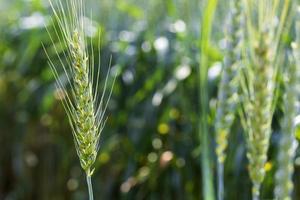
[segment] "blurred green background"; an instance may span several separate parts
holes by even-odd
[[[111,76],[118,74],[113,93],[108,109],[108,121],[102,135],[100,150],[93,179],[95,199],[201,199],[202,195],[200,154],[201,150],[198,129],[199,105],[199,83],[197,72],[199,65],[199,33],[204,1],[197,0],[88,0],[86,5],[93,19],[91,29],[97,32],[101,29],[101,64],[104,75],[108,69],[110,56],[112,56]],[[0,0],[0,200],[36,200],[87,199],[87,191],[84,174],[80,167],[74,146],[70,127],[55,87],[55,82],[41,43],[51,50],[51,42],[44,25],[51,27],[51,10],[47,0]],[[251,184],[247,172],[247,161],[245,155],[245,145],[240,124],[236,122],[231,135],[225,174],[225,185],[227,199],[250,199]],[[212,45],[209,50],[210,66],[208,74],[211,115],[209,124],[212,128],[216,101],[217,86],[221,69],[222,51],[224,44],[224,25],[228,7],[227,1],[220,1],[213,25]],[[262,194],[265,199],[272,199],[273,195],[276,148],[278,144],[279,111],[274,119],[274,130],[269,155],[270,159],[266,166],[267,173]],[[300,198],[300,165],[300,157],[296,160],[295,187],[295,197]],[[211,162],[215,161],[213,136],[214,132],[210,129]]]

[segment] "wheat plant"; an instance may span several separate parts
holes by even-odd
[[[246,32],[245,37],[246,41],[245,56],[243,75],[241,83],[242,89],[241,101],[242,107],[242,121],[246,135],[247,149],[247,155],[249,162],[249,172],[252,183],[252,198],[255,200],[259,199],[260,193],[260,188],[265,176],[264,166],[267,160],[267,153],[269,145],[269,141],[271,134],[271,125],[276,101],[276,97],[278,68],[277,62],[278,56],[282,54],[280,51],[279,44],[291,2],[288,0],[245,0],[246,18]]]
[[[243,32],[242,28],[243,22],[242,3],[238,0],[231,0],[230,3],[230,13],[228,19],[228,24],[226,27],[226,40],[225,55],[223,65],[223,69],[219,85],[218,98],[218,104],[216,114],[215,126],[217,147],[216,148],[217,160],[218,168],[217,166],[218,178],[218,199],[220,200],[224,198],[224,184],[223,182],[224,164],[226,157],[226,150],[228,143],[228,136],[235,117],[236,110],[238,102],[239,71],[241,63],[241,56],[243,40]]]
[[[110,91],[106,92],[109,74],[108,72],[106,76],[103,92],[100,96],[100,80],[100,54],[98,68],[95,69],[94,54],[92,39],[89,42],[86,35],[87,19],[85,15],[85,6],[86,2],[82,0],[66,0],[65,2],[59,1],[49,1],[54,15],[53,23],[57,24],[51,31],[47,28],[50,37],[53,44],[53,48],[59,61],[57,65],[46,51],[52,71],[55,77],[58,89],[61,93],[63,105],[67,114],[72,130],[75,145],[82,169],[85,171],[89,194],[89,199],[92,200],[93,196],[91,177],[94,171],[94,165],[99,147],[100,136],[106,122],[105,113],[112,91],[112,86]],[[66,51],[60,51],[61,46],[66,47]],[[58,43],[55,43],[54,38],[58,38]],[[63,75],[59,75],[59,71],[63,71]],[[66,79],[67,84],[63,83],[64,79]],[[100,49],[98,41],[98,50]]]

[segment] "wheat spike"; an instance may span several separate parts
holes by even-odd
[[[104,116],[112,91],[113,85],[108,93],[106,90],[109,76],[108,72],[106,76],[102,95],[98,92],[100,81],[100,54],[99,57],[99,65],[95,71],[94,60],[94,51],[91,38],[90,44],[88,43],[85,29],[87,25],[87,19],[85,15],[85,2],[82,0],[67,0],[63,3],[59,1],[49,1],[54,15],[54,20],[58,25],[53,27],[53,32],[47,28],[48,33],[51,40],[59,62],[59,66],[51,59],[45,47],[45,51],[48,57],[51,68],[55,77],[58,89],[63,93],[62,103],[66,112],[71,126],[76,149],[80,162],[82,168],[86,173],[90,199],[93,199],[93,195],[91,181],[91,177],[94,171],[93,166],[95,162],[99,148],[99,144],[100,136],[106,121]],[[59,43],[66,48],[65,52],[59,54],[58,47],[54,41],[54,37],[58,38]],[[63,75],[66,77],[68,89],[59,74],[60,68],[63,70]],[[97,48],[101,49],[99,43]],[[92,47],[88,48],[89,44]]]
[[[241,1],[237,0],[232,0],[230,7],[230,11],[226,33],[226,44],[225,55],[223,65],[223,69],[220,84],[219,82],[218,101],[218,105],[216,113],[215,127],[216,135],[216,141],[217,145],[216,150],[218,165],[218,200],[225,198],[223,196],[224,191],[223,180],[224,162],[226,158],[226,150],[228,143],[228,136],[235,117],[236,110],[238,101],[238,97],[239,71],[241,63],[241,56],[243,40],[242,28],[243,22],[243,18],[242,7]]]
[[[246,35],[247,45],[245,45],[245,67],[243,70],[243,77],[241,82],[242,90],[241,100],[242,108],[242,120],[246,136],[247,147],[248,147],[247,155],[249,162],[249,173],[253,184],[252,191],[252,197],[254,200],[259,199],[260,193],[260,188],[265,176],[265,171],[264,166],[267,160],[267,153],[269,145],[269,141],[271,134],[271,126],[274,110],[274,106],[276,102],[276,95],[278,67],[276,64],[278,60],[276,56],[279,52],[279,43],[281,35],[290,6],[290,1],[264,0],[245,0],[247,30]],[[279,14],[279,24],[276,24]]]
[[[299,93],[298,86],[299,88],[299,82],[300,52],[299,48],[300,42],[300,33],[299,9],[297,19],[295,26],[296,34],[296,41],[292,45],[293,56],[290,56],[290,62],[286,70],[284,86],[285,90],[284,97],[284,117],[282,123],[282,136],[280,140],[278,158],[278,168],[276,172],[276,182],[275,193],[276,199],[281,200],[292,200],[291,196],[293,188],[293,184],[292,177],[294,170],[294,163],[295,151],[298,144],[295,137],[295,133],[296,125],[294,120],[297,114],[296,110],[297,110],[296,102],[298,101]]]

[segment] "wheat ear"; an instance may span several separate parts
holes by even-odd
[[[107,73],[104,86],[104,92],[100,95],[99,91],[100,63],[100,54],[99,57],[99,64],[96,75],[94,68],[94,50],[92,46],[92,41],[88,44],[85,30],[87,18],[85,16],[85,2],[82,0],[66,0],[64,4],[60,1],[49,1],[55,17],[55,21],[58,25],[53,27],[54,29],[52,32],[47,29],[60,64],[59,67],[53,62],[45,49],[48,57],[51,68],[56,79],[57,86],[63,95],[62,102],[68,117],[72,130],[75,145],[82,169],[85,170],[90,200],[93,200],[93,195],[91,177],[94,171],[93,166],[95,162],[99,148],[99,144],[100,136],[106,121],[104,115],[112,92],[112,88],[107,95],[106,90],[109,73]],[[58,38],[60,45],[66,48],[66,52],[59,53],[58,47],[54,42],[54,37]],[[59,73],[61,67],[63,74],[68,83],[69,91],[66,87]],[[87,48],[89,44],[91,47]]]
[[[297,84],[299,76],[297,76],[298,71],[296,65],[292,62],[288,68],[288,72],[285,78],[285,82],[284,109],[284,117],[282,123],[282,135],[280,140],[278,158],[278,168],[276,174],[276,182],[275,193],[276,199],[281,200],[291,200],[291,194],[293,187],[292,176],[294,169],[294,162],[295,150],[297,146],[297,141],[294,135],[295,131],[295,125],[294,120],[296,116],[296,105],[298,90],[297,88],[299,84]]]
[[[278,53],[278,47],[288,10],[290,6],[290,2],[285,0],[282,8],[281,1],[273,0],[245,0],[247,30],[246,35],[247,45],[245,45],[245,69],[243,69],[243,75],[241,84],[242,88],[241,102],[243,111],[242,118],[244,129],[246,133],[246,140],[248,149],[247,154],[249,162],[249,173],[253,184],[252,189],[252,198],[255,200],[259,199],[260,193],[260,188],[265,176],[264,166],[267,160],[267,154],[271,132],[271,125],[276,97],[276,91],[278,67],[276,64],[276,55]],[[278,27],[274,22],[280,12],[280,21]]]
[[[284,117],[282,123],[282,136],[280,140],[278,158],[278,168],[276,174],[276,182],[275,193],[276,199],[281,200],[292,200],[291,196],[293,188],[293,184],[292,177],[294,170],[294,163],[295,151],[298,144],[295,135],[295,131],[296,125],[294,121],[297,114],[296,112],[297,108],[296,104],[298,99],[299,91],[299,83],[300,51],[299,47],[300,43],[300,22],[298,18],[295,25],[296,35],[296,41],[292,45],[293,54],[294,56],[290,58],[290,64],[289,64],[285,78],[284,111]],[[299,12],[298,17],[299,19]]]
[[[238,100],[239,71],[241,63],[241,57],[242,47],[241,47],[243,39],[242,28],[243,18],[241,1],[237,0],[231,0],[230,3],[230,13],[228,19],[228,23],[226,31],[226,44],[225,55],[223,65],[223,69],[220,84],[219,82],[218,101],[218,105],[216,115],[215,127],[216,135],[216,141],[217,145],[216,149],[217,159],[218,169],[217,167],[218,175],[218,199],[220,200],[224,198],[224,184],[223,182],[224,162],[226,158],[226,150],[228,143],[228,136],[235,117]]]

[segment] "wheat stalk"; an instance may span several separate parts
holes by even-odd
[[[59,67],[53,62],[45,49],[51,68],[56,80],[57,86],[63,95],[62,102],[68,117],[72,130],[75,145],[82,169],[85,171],[86,175],[89,192],[89,198],[92,200],[93,196],[91,177],[94,171],[93,166],[95,162],[99,148],[99,144],[100,136],[105,124],[106,120],[104,116],[108,103],[112,93],[112,87],[107,97],[106,92],[109,72],[105,79],[104,90],[101,96],[99,91],[100,64],[100,54],[99,57],[99,64],[96,75],[94,72],[94,50],[92,46],[92,40],[88,45],[85,29],[87,25],[85,15],[85,2],[82,0],[67,0],[63,5],[61,1],[49,1],[57,24],[52,32],[47,29],[49,35],[52,42],[60,64]],[[54,37],[57,37],[59,41],[67,50],[61,54],[58,50],[58,46],[54,42]],[[68,86],[71,88],[68,90],[59,74],[59,68],[62,68],[64,74],[67,80]],[[97,47],[100,49],[99,42]],[[91,46],[90,50],[87,45]],[[105,102],[105,96],[107,99]]]
[[[261,185],[263,181],[265,174],[264,166],[267,160],[267,152],[269,145],[269,141],[271,133],[271,124],[273,116],[276,99],[277,78],[278,70],[276,53],[279,53],[279,44],[282,32],[290,5],[290,0],[281,1],[279,0],[245,0],[247,29],[246,36],[247,43],[245,51],[245,69],[243,69],[243,77],[241,82],[242,90],[241,100],[242,108],[242,120],[244,129],[246,133],[246,139],[248,150],[247,155],[249,162],[249,173],[253,184],[252,191],[252,197],[254,200],[259,199]],[[280,16],[279,24],[276,24],[279,14]]]
[[[231,1],[229,19],[229,23],[226,30],[226,50],[224,59],[223,70],[220,83],[219,82],[218,100],[218,104],[215,125],[216,137],[216,141],[217,145],[216,150],[218,165],[218,199],[220,200],[224,198],[224,187],[223,178],[224,166],[224,162],[226,158],[226,150],[228,143],[228,136],[235,117],[236,110],[238,101],[238,86],[239,80],[238,80],[241,61],[241,57],[243,37],[242,29],[243,19],[242,7],[241,1],[237,0]]]

